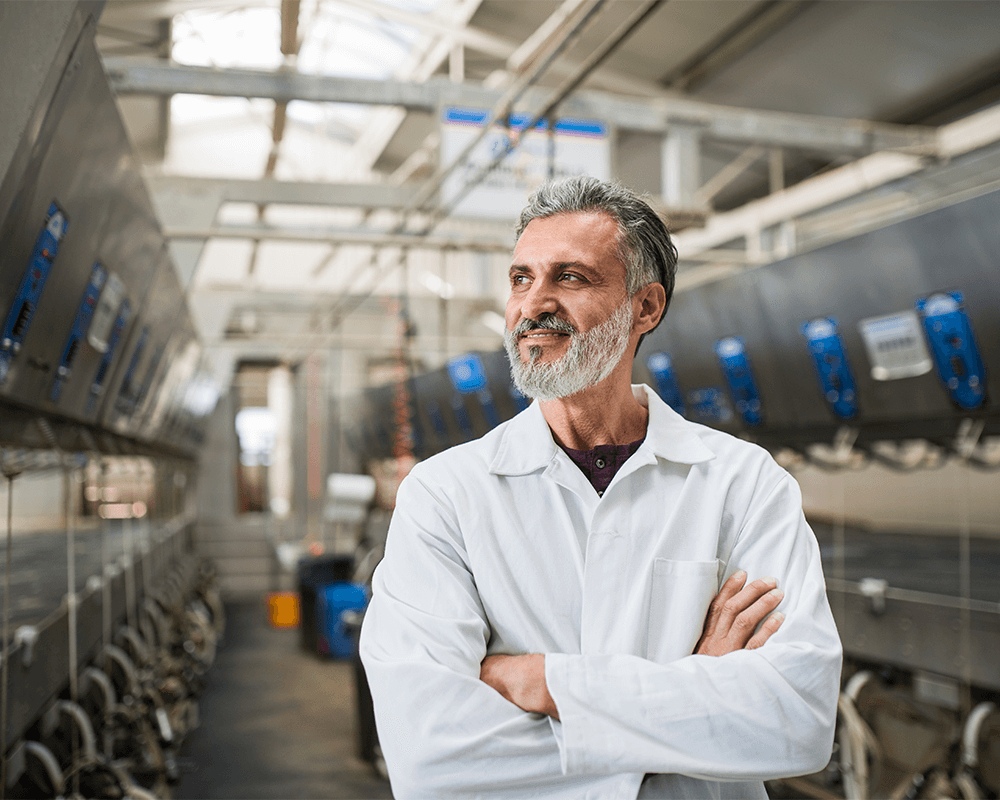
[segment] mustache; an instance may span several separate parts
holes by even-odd
[[[551,330],[562,333],[573,334],[577,333],[576,328],[566,321],[558,317],[552,313],[543,313],[536,319],[523,319],[516,325],[511,334],[516,337],[535,330]]]

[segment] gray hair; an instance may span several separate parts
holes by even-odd
[[[665,289],[667,306],[672,296],[678,255],[665,223],[645,200],[630,189],[619,183],[608,183],[589,176],[577,176],[544,183],[532,194],[518,221],[516,236],[518,240],[532,219],[549,217],[563,213],[595,211],[607,214],[616,221],[618,228],[617,254],[626,268],[626,288],[630,297],[649,284],[659,282]]]

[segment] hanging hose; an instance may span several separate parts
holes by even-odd
[[[66,532],[67,562],[67,578],[68,656],[70,699],[74,705],[78,703],[77,603],[75,545],[75,521],[73,512],[72,491],[73,474],[69,461],[64,459],[63,470],[64,502],[64,524]],[[73,767],[73,793],[79,796],[79,771],[74,768],[79,760],[78,735],[75,727],[71,736],[71,756]]]
[[[102,585],[102,645],[106,646],[111,643],[112,613],[110,548],[109,547],[107,522],[98,512],[97,516],[101,540]],[[95,508],[99,509],[105,488],[105,478],[107,471],[107,465],[103,458],[98,455],[97,503]]]
[[[130,519],[125,519],[122,528],[122,541],[125,564],[126,608],[127,624],[134,629],[137,625],[137,595],[135,583],[135,554],[132,528]]]
[[[982,727],[986,719],[996,711],[997,707],[993,702],[985,701],[978,704],[970,713],[963,728],[962,743],[961,765],[956,775],[951,779],[960,792],[963,800],[982,800],[986,795],[977,783],[974,775],[979,763],[979,738]]]
[[[868,800],[870,786],[875,782],[869,772],[869,758],[872,764],[878,764],[880,759],[880,748],[874,735],[857,710],[855,701],[862,687],[874,676],[869,671],[862,671],[853,676],[838,699],[838,709],[842,722],[837,733],[840,749],[840,765],[844,781],[844,791],[846,800]]]
[[[0,648],[0,717],[0,800],[6,799],[7,773],[7,761],[6,756],[7,744],[8,690],[9,621],[11,582],[12,537],[12,495],[13,479],[19,472],[7,468],[5,463],[4,474],[7,479],[7,519],[3,617],[3,642]]]

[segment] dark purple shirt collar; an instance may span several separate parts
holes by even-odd
[[[600,445],[588,451],[576,450],[560,445],[563,450],[582,471],[599,495],[603,495],[616,473],[637,450],[645,438],[627,444],[621,445]]]

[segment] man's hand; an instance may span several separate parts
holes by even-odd
[[[703,633],[695,649],[695,654],[719,656],[742,649],[756,649],[763,645],[780,626],[785,616],[779,612],[772,614],[755,634],[757,627],[781,602],[784,593],[776,588],[777,583],[774,578],[759,579],[746,584],[747,574],[740,570],[729,578],[711,604],[705,622]]]
[[[544,654],[527,654],[525,655],[489,655],[482,661],[480,679],[524,711],[545,714],[559,720],[556,704],[548,691],[545,679]]]

